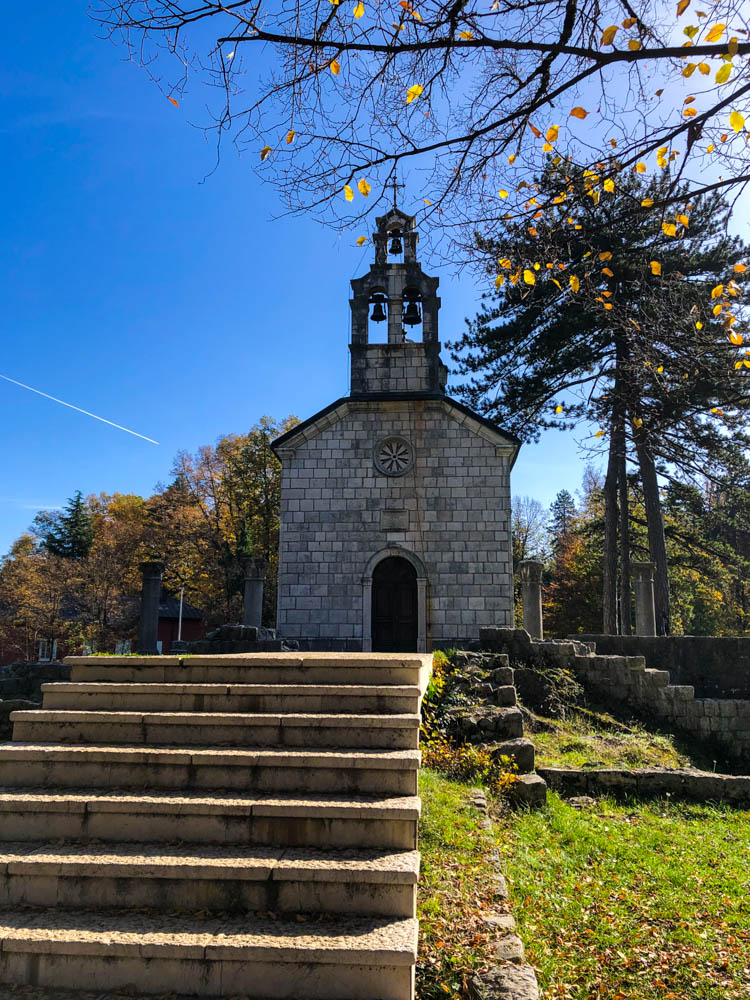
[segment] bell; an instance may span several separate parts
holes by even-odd
[[[375,322],[382,322],[386,320],[386,315],[384,310],[382,301],[377,300],[374,304],[370,319]]]
[[[401,236],[397,233],[393,236],[389,250],[390,255],[400,255],[402,252],[402,243],[400,237]]]
[[[404,325],[414,326],[421,323],[421,317],[418,305],[416,301],[409,301],[403,316],[403,321]]]

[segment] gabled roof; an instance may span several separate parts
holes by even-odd
[[[178,619],[180,602],[178,598],[165,591],[162,591],[159,603],[159,619]],[[183,621],[188,620],[203,620],[204,616],[202,612],[187,602],[183,601],[182,617]]]
[[[294,450],[304,441],[314,438],[325,429],[336,423],[361,402],[405,401],[430,400],[442,403],[444,408],[452,418],[496,446],[508,449],[511,459],[511,469],[515,462],[522,442],[517,436],[500,428],[497,424],[461,403],[441,393],[405,393],[378,393],[353,395],[341,398],[295,426],[272,442],[271,446],[278,458],[285,449]]]

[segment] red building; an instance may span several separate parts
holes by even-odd
[[[172,643],[178,639],[180,602],[179,598],[175,597],[163,590],[160,598],[157,640],[161,645],[161,653],[166,655],[170,652]],[[182,622],[181,637],[183,641],[191,641],[203,638],[205,634],[204,616],[202,612],[188,603],[183,601],[182,610]]]

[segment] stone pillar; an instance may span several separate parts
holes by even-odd
[[[519,572],[521,584],[524,627],[532,638],[543,639],[542,603],[542,582],[543,562],[529,559],[519,563]]]
[[[652,636],[656,635],[655,605],[654,598],[654,562],[632,562],[631,566],[635,595],[635,631],[636,635]]]
[[[263,558],[251,558],[245,560],[243,565],[244,579],[243,625],[260,628],[262,624],[263,594],[265,573],[267,569],[267,560]]]
[[[156,655],[158,651],[157,644],[159,609],[162,577],[165,566],[163,561],[148,561],[140,564],[140,569],[142,573],[142,592],[137,653],[148,655]]]

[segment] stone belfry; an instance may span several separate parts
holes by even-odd
[[[417,259],[418,236],[414,217],[404,214],[395,206],[386,215],[376,219],[377,230],[373,235],[375,261],[368,274],[352,281],[351,390],[352,396],[383,392],[444,393],[448,372],[441,360],[438,336],[438,315],[440,300],[437,295],[439,280],[424,273]],[[387,323],[387,344],[370,343],[368,333],[371,321]],[[422,336],[420,343],[409,339],[408,331],[421,325]]]
[[[437,646],[457,646],[478,638],[481,625],[513,625],[513,600],[510,522],[510,473],[520,441],[446,394],[447,370],[440,357],[438,279],[425,274],[418,262],[416,220],[395,206],[376,221],[374,264],[364,276],[351,280],[351,391],[278,438],[272,445],[282,464],[277,628],[284,637],[299,640],[302,649],[425,652]]]

